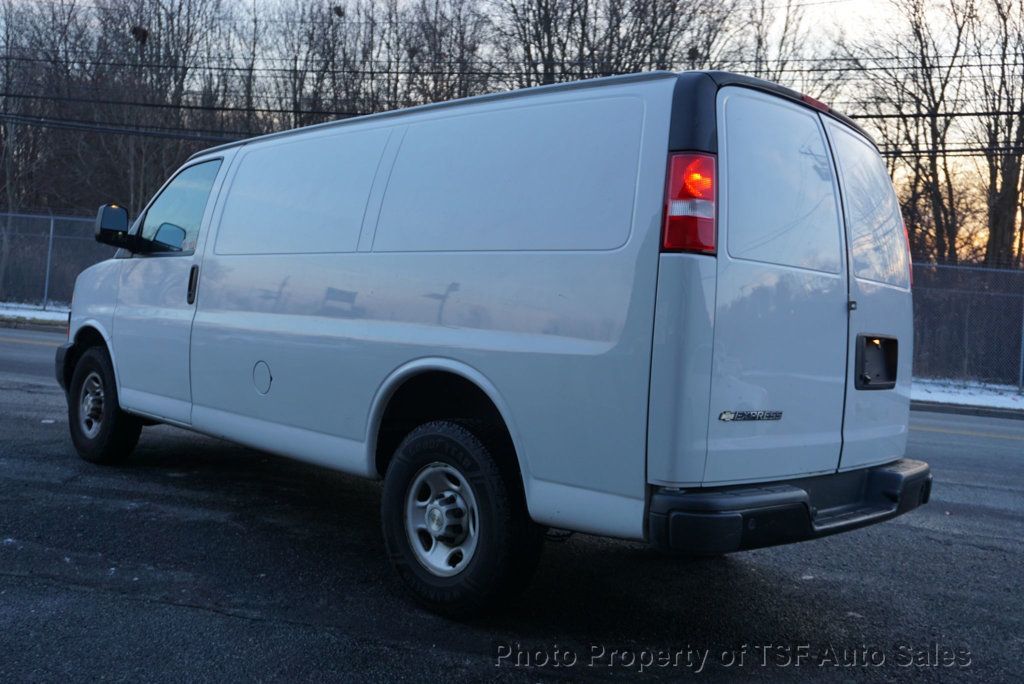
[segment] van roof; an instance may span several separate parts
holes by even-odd
[[[190,159],[211,153],[260,141],[294,135],[308,131],[390,118],[415,113],[484,102],[525,97],[540,92],[556,92],[671,78],[678,76],[675,72],[665,71],[650,71],[640,73],[619,75],[505,91],[415,106],[341,119],[238,140],[202,150],[192,155]]]
[[[672,78],[677,79],[674,104],[680,104],[680,98],[699,99],[700,94],[711,94],[719,88],[732,85],[757,89],[785,97],[806,106],[810,106],[798,92],[769,81],[724,71],[697,71],[675,72],[660,70],[630,74],[618,75],[499,92],[447,101],[426,104],[337,120],[242,139],[207,148],[191,155],[189,160],[228,149],[242,146],[254,142],[290,136],[309,131],[401,116],[408,114],[476,103],[527,97],[539,92],[558,92]],[[874,144],[873,138],[850,118],[829,109],[826,113],[853,128]],[[714,132],[715,126],[713,120],[691,123],[695,129]],[[680,143],[670,145],[671,149],[697,148],[693,145]],[[693,131],[687,131],[686,141],[709,136],[695,136]]]

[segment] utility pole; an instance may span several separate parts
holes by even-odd
[[[51,273],[52,257],[54,234],[55,222],[52,210],[50,210],[49,229],[48,246],[44,281],[43,304],[43,310],[46,310],[49,300],[49,289]]]

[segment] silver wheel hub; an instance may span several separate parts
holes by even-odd
[[[445,577],[454,576],[464,569],[475,553],[479,536],[478,510],[475,495],[467,479],[453,466],[443,463],[432,463],[419,471],[414,479],[406,497],[405,518],[406,530],[411,547],[419,562],[432,574]]]
[[[92,370],[83,383],[80,396],[79,411],[79,424],[82,432],[88,439],[94,439],[101,430],[104,416],[104,405],[105,393],[102,379],[98,372]]]

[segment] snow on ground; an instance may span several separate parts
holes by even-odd
[[[911,398],[915,401],[933,402],[938,403],[991,408],[1024,410],[1024,397],[1014,385],[990,385],[961,381],[922,379],[914,378],[912,385]]]
[[[0,303],[0,321],[51,323],[66,323],[68,314],[68,307],[59,305],[50,305],[45,310],[38,306],[25,305],[19,304]]]

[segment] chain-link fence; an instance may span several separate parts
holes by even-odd
[[[989,269],[977,267],[919,264],[914,266],[915,377],[979,382],[1014,386],[1024,393],[1024,271]],[[93,240],[93,218],[0,213],[0,303],[28,304],[41,307],[66,308],[70,302],[75,279],[83,269],[112,255],[114,250]]]
[[[914,267],[915,352],[914,377],[971,381],[1014,386],[1024,393],[1024,271],[975,267],[921,264]]]
[[[45,308],[65,308],[70,304],[76,276],[86,267],[113,256],[115,249],[96,242],[93,235],[93,218],[0,213],[0,303],[15,304],[28,304]]]

